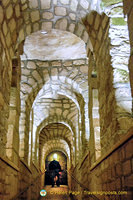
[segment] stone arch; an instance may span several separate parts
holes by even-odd
[[[88,36],[88,34],[81,20],[81,18],[82,18],[93,9],[97,9],[99,3],[98,0],[94,8],[93,2],[73,1],[69,3],[58,2],[56,6],[52,0],[50,4],[49,3],[45,1],[45,3],[41,1],[34,3],[30,1],[27,5],[27,9],[25,9],[23,17],[24,21],[24,23],[19,32],[19,34],[18,39],[19,43],[24,40],[26,36],[30,34],[39,30],[45,30],[58,29],[68,31],[72,33],[73,33],[79,37],[81,37],[86,44],[88,43],[89,44],[90,42]],[[51,7],[53,7],[53,11],[50,10]]]
[[[86,88],[87,84],[87,78],[84,77],[87,77],[87,73],[88,69],[87,65],[86,60],[78,60],[77,62],[73,61],[69,61],[71,62],[68,64],[72,64],[70,66],[75,63],[78,69],[76,72],[77,76],[75,80],[75,76],[74,71],[73,69],[73,74],[70,75],[70,79],[68,75],[68,77],[59,76],[59,77],[56,81],[55,79],[51,81],[52,80],[47,80],[47,84],[44,84],[44,92],[46,90],[45,85],[47,88],[52,86],[50,85],[54,85],[64,87],[65,92],[68,86],[68,90],[67,90],[71,99],[76,99],[76,101],[74,100],[76,102],[80,102],[75,104],[79,105],[77,104],[82,104],[82,101],[84,101],[84,98],[81,96],[83,95],[84,96],[88,92]],[[30,101],[26,101],[22,99],[22,112],[26,112],[27,108],[30,110],[31,105],[35,97],[34,95],[34,98],[30,98],[30,94],[28,100]],[[77,91],[82,93],[83,94],[79,96],[81,97],[79,99],[78,97],[79,95],[73,93]],[[63,93],[66,97],[67,93],[64,94],[63,87],[62,89],[62,93],[61,90],[58,92],[62,94]],[[40,79],[41,84],[42,86],[43,79],[40,78],[41,76],[39,77],[38,81],[38,83]],[[39,89],[37,86],[36,89],[34,88],[36,94]],[[71,92],[70,88],[74,87],[72,88],[74,88],[72,92]],[[57,77],[57,74],[55,74],[54,78]],[[73,83],[73,87],[71,84],[69,83]],[[44,67],[41,67],[41,71],[43,68]],[[69,75],[69,71],[68,69],[68,73]],[[59,80],[59,84],[58,82],[57,80]],[[79,72],[79,70],[80,70],[82,71]],[[88,102],[87,100],[86,104]],[[65,62],[60,62],[63,63]],[[61,66],[63,65],[62,63]],[[86,83],[85,85],[83,84]],[[87,70],[86,68],[87,66]],[[42,74],[41,72],[40,74]],[[26,114],[25,116],[27,116]],[[44,62],[43,63],[44,65]],[[46,65],[46,62],[45,63]],[[45,69],[46,71],[46,68]],[[59,91],[59,88],[58,89]],[[28,114],[29,116],[29,113]]]
[[[36,151],[32,153],[34,153],[34,160],[37,160],[37,149],[38,143],[37,141],[39,141],[40,135],[40,134],[43,130],[44,128],[45,130],[45,127],[49,126],[55,123],[56,124],[61,124],[65,127],[66,127],[67,131],[68,129],[70,133],[71,133],[69,138],[67,138],[62,135],[59,137],[57,137],[65,140],[66,140],[69,146],[71,154],[76,157],[78,154],[77,152],[79,147],[78,146],[78,141],[75,141],[77,137],[76,135],[76,131],[74,126],[72,122],[68,120],[59,118],[51,118],[49,117],[43,121],[37,128],[35,137],[36,139],[36,140],[35,144],[33,144],[34,146],[34,151]],[[75,148],[75,155],[73,155],[73,148]],[[50,140],[48,139],[46,142],[47,142]],[[76,143],[76,147],[75,145]]]
[[[45,143],[46,143],[50,140],[60,138],[58,139],[62,139],[67,142],[68,145],[70,149],[70,152],[72,152],[73,144],[73,139],[75,138],[73,138],[71,130],[65,125],[62,123],[52,123],[50,124],[49,124],[44,127],[43,128],[40,132],[39,137],[39,145]]]
[[[57,141],[56,139],[52,139],[54,140],[49,140],[48,142],[43,145],[42,155],[41,153],[40,155],[41,161],[40,165],[42,162],[45,162],[46,154],[47,156],[48,152],[50,152],[54,150],[60,150],[62,149],[70,160],[72,161],[72,155],[70,155],[70,152],[68,144],[63,140],[60,139],[60,141],[59,139],[57,144],[56,140]]]
[[[36,132],[39,133],[40,133],[43,128],[50,124],[55,123],[60,123],[64,125],[69,128],[72,133],[73,137],[75,136],[76,132],[75,133],[75,128],[72,122],[69,120],[65,118],[64,119],[60,118],[54,118],[54,116],[52,120],[49,116],[48,118],[47,118],[44,120],[42,122],[37,128]]]
[[[93,46],[93,55],[95,59],[96,68],[97,72],[97,81],[98,91],[99,107],[100,119],[101,137],[108,141],[110,141],[105,144],[102,139],[101,144],[101,153],[102,153],[107,150],[110,146],[111,145],[115,144],[116,140],[124,135],[127,131],[127,127],[124,128],[126,130],[122,130],[123,128],[121,125],[121,112],[117,104],[119,104],[117,97],[116,99],[116,94],[117,90],[114,84],[113,67],[112,68],[110,49],[109,28],[109,18],[105,13],[99,14],[97,12],[93,11],[84,19],[84,23],[87,28],[90,39]],[[130,108],[131,106],[131,94],[130,92],[127,94],[128,98],[128,102]],[[126,102],[126,99],[122,99],[122,104]],[[120,98],[123,96],[120,92],[121,88],[118,93],[121,97]],[[118,131],[118,127],[119,125],[120,129]],[[114,138],[111,136],[115,134]],[[89,54],[89,57],[91,57],[91,54]],[[103,83],[103,77],[105,81]],[[127,90],[127,87],[124,89]],[[131,89],[129,88],[128,92]],[[105,133],[108,132],[108,134]],[[109,119],[111,120],[106,120]]]
[[[88,71],[87,60],[85,59],[80,59],[80,60],[76,62],[75,60],[68,61],[68,65],[66,67],[66,62],[61,61],[57,62],[47,62],[47,61],[36,63],[36,65],[32,62],[30,61],[28,65],[29,66],[27,69],[26,67],[27,63],[24,63],[25,67],[23,65],[22,72],[22,76],[25,76],[25,78],[21,84],[21,88],[22,98],[25,98],[30,107],[31,106],[37,94],[43,86],[45,87],[46,84],[50,86],[51,83],[51,86],[53,81],[53,84],[59,85],[58,82],[62,85],[65,85],[65,87],[69,86],[71,88],[75,91],[82,93],[83,97],[86,89],[84,85],[81,85],[86,82],[87,82],[87,75]],[[52,77],[50,78],[54,80],[50,80],[49,71],[48,73],[49,67],[49,66],[54,67],[54,76],[50,76]],[[66,68],[70,68],[71,66],[75,66],[75,69],[73,69],[73,73],[71,75],[69,70],[67,71],[66,72]],[[58,72],[58,68],[63,70],[62,72]],[[67,76],[62,75],[63,72]],[[26,77],[30,77],[27,81]],[[30,64],[33,68],[30,69]],[[36,66],[42,66],[39,68]],[[52,70],[51,68],[51,72],[52,74]],[[28,101],[29,98],[29,103]]]

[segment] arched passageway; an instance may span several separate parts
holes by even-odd
[[[34,200],[40,198],[40,190],[45,188],[48,192],[53,191],[74,193],[74,200],[98,199],[102,200],[107,199],[105,195],[97,192],[102,191],[115,191],[114,196],[108,196],[109,199],[123,199],[131,200],[133,166],[132,161],[133,109],[133,69],[132,65],[133,61],[133,25],[132,21],[133,11],[133,4],[131,0],[116,0],[72,0],[2,0],[0,3],[0,199],[5,200],[17,199]],[[52,151],[66,156],[62,157],[66,160],[67,178],[62,178],[62,184],[60,188],[50,188],[50,185],[45,186],[45,180],[46,184],[50,184],[46,172],[48,169],[48,164]],[[62,198],[69,199],[71,195],[61,194],[55,194],[54,200]],[[124,191],[123,196],[119,196],[119,191]],[[87,191],[96,193],[91,195]],[[50,199],[54,197],[46,195]],[[75,195],[74,190],[79,194]]]

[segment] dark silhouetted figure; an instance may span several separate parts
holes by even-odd
[[[52,187],[54,187],[55,181],[58,187],[60,186],[59,175],[60,177],[59,172],[61,171],[61,167],[58,161],[54,160],[52,161],[51,161],[49,165],[49,169],[51,172],[52,183]]]

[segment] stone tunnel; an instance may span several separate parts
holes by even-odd
[[[0,0],[0,200],[35,200],[39,199],[56,200],[62,199],[69,200],[132,200],[133,196],[133,99],[133,25],[132,21],[133,13],[133,0],[81,0]],[[60,187],[55,186],[51,188],[51,173],[49,169],[49,164],[54,158],[58,161],[61,167],[60,178]]]

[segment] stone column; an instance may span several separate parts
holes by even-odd
[[[31,165],[32,161],[32,155],[33,141],[33,110],[32,108],[30,115],[30,125],[29,138],[29,151],[28,160],[28,164]]]
[[[90,53],[89,58],[89,62],[88,79],[89,89],[88,91],[89,95],[88,110],[89,114],[88,112],[89,117],[90,127],[90,138],[89,143],[90,159],[90,163],[89,163],[90,165],[94,163],[96,161],[95,148],[95,140],[94,131],[93,112],[93,88],[97,87],[96,81],[97,83],[96,70],[95,61],[92,53]],[[94,73],[95,71],[95,75],[94,77]]]
[[[133,1],[131,0],[123,0],[123,7],[124,15],[127,15],[128,17],[128,26],[129,32],[130,48],[131,46],[130,50],[131,48],[130,53],[130,55],[128,69],[129,67],[129,75],[131,88],[132,98],[133,99],[133,78],[132,80],[133,74],[133,65],[132,67],[133,59],[133,25],[132,21],[133,11]],[[133,100],[132,101],[132,114],[133,112]]]
[[[21,112],[19,124],[19,129],[20,141],[20,145],[19,154],[22,159],[27,163],[28,163],[29,146],[29,133],[30,117],[30,112],[29,108],[30,109],[28,105],[27,104],[24,99],[22,100],[21,101]]]
[[[20,59],[18,58],[14,58],[12,61],[12,79],[11,83],[10,100],[9,114],[8,123],[7,141],[6,146],[6,153],[7,157],[11,160],[17,165],[18,165],[18,161],[19,141],[19,124],[20,106]]]
[[[0,156],[4,156],[6,155],[5,148],[7,136],[6,138],[7,127],[8,113],[8,107],[4,100],[2,93],[0,91]]]

